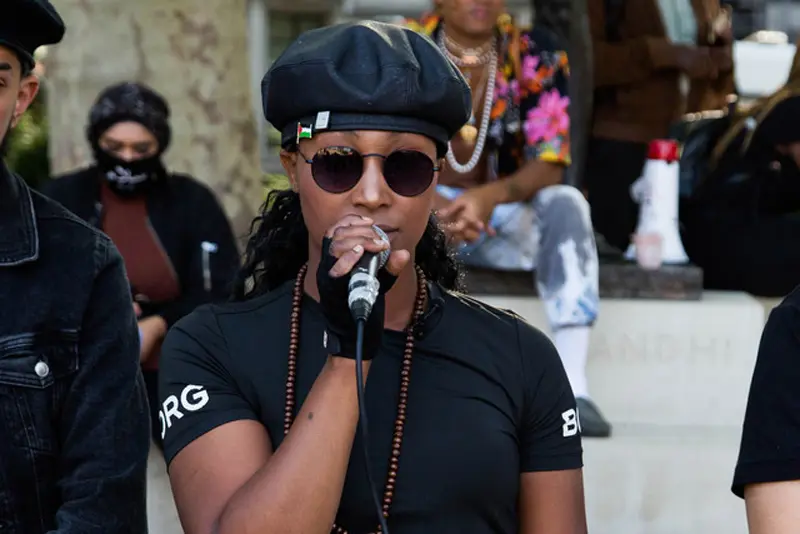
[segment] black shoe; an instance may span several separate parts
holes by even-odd
[[[611,436],[611,425],[603,416],[597,406],[588,398],[579,397],[576,400],[579,416],[579,420],[581,428],[581,435],[584,437],[595,437],[602,438]]]

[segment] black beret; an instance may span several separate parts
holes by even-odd
[[[137,122],[149,130],[158,139],[160,152],[166,151],[171,139],[171,129],[169,124],[170,110],[169,106],[165,99],[157,92],[143,83],[131,82],[123,82],[108,87],[100,94],[90,110],[87,131],[87,138],[93,146],[97,144],[100,136],[113,125],[125,121],[132,121]]]
[[[41,46],[58,43],[63,39],[65,28],[63,21],[55,9],[48,0],[0,0],[0,45],[9,47],[19,55],[21,62],[30,68],[34,63],[33,53]]]
[[[447,143],[469,119],[471,111],[471,94],[469,86],[459,71],[441,52],[432,40],[410,29],[396,25],[372,21],[362,21],[329,26],[305,32],[290,45],[273,64],[262,81],[262,101],[266,120],[282,133],[282,146],[287,147],[296,143],[298,139],[318,131],[375,130],[420,133],[434,140],[441,156],[446,152]]]

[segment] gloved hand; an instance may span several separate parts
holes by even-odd
[[[328,348],[333,355],[354,359],[356,355],[357,327],[348,307],[348,286],[351,271],[365,252],[379,253],[387,248],[388,244],[381,240],[372,226],[372,220],[350,215],[338,223],[323,239],[319,265],[316,274],[317,285],[321,304],[327,325]],[[396,274],[405,266],[410,256],[406,251],[398,251],[395,258],[390,257],[385,268],[379,270],[380,291],[364,329],[363,348],[362,355],[365,362],[376,356],[381,344],[384,326],[385,306],[385,295],[396,281]]]

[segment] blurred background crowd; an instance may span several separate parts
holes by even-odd
[[[172,140],[163,156],[168,168],[192,175],[211,187],[220,199],[237,235],[244,234],[250,219],[263,198],[264,187],[282,186],[277,135],[263,119],[258,88],[262,74],[287,44],[305,30],[339,21],[367,18],[399,22],[431,10],[429,0],[399,1],[347,0],[301,0],[290,4],[268,0],[239,0],[235,4],[206,2],[200,10],[193,0],[175,0],[162,4],[144,2],[136,5],[112,0],[91,3],[65,0],[56,3],[70,23],[64,46],[42,51],[37,69],[44,75],[46,98],[39,98],[14,133],[7,162],[37,188],[56,176],[73,171],[92,162],[91,143],[86,141],[85,128],[89,110],[102,89],[124,80],[143,82],[162,95],[171,108]],[[604,44],[621,39],[637,46],[634,37],[652,32],[647,20],[612,20],[627,2],[614,0],[552,1],[508,0],[507,9],[518,27],[542,26],[554,32],[570,54],[570,101],[572,160],[568,181],[588,192],[601,251],[625,248],[637,212],[627,189],[640,172],[647,136],[664,137],[668,133],[652,129],[642,138],[635,124],[621,124],[628,134],[609,130],[604,117],[618,112],[606,96],[629,82],[631,64],[620,63],[604,52]],[[747,112],[755,99],[768,97],[786,84],[800,26],[800,5],[786,1],[734,0],[725,5],[731,23],[732,63],[710,95],[687,95],[683,102],[665,102],[657,90],[650,92],[659,74],[636,80],[647,106],[672,108],[666,114],[722,109],[727,99],[736,94],[735,112]],[[682,192],[687,196],[682,215],[689,255],[704,268],[707,288],[738,289],[774,297],[784,294],[794,278],[766,285],[751,279],[763,273],[746,272],[725,276],[718,272],[739,258],[728,250],[708,250],[708,242],[716,237],[707,220],[708,213],[721,211],[704,199],[701,209],[687,202],[704,171],[693,172]],[[708,163],[715,142],[736,119],[735,113],[703,132],[701,165]],[[682,29],[678,10],[675,24],[662,27],[672,37],[696,27],[697,20]],[[709,21],[721,7],[718,2],[700,2]],[[759,243],[757,235],[747,235],[751,246],[777,247],[780,243]],[[626,217],[605,215],[622,202]],[[724,174],[731,175],[741,164],[725,165]],[[626,162],[608,167],[609,160]],[[705,82],[697,77],[695,87]]]

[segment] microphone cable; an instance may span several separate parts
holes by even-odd
[[[380,499],[371,469],[368,442],[368,425],[365,398],[365,389],[363,371],[363,341],[366,319],[359,317],[356,321],[357,325],[356,352],[356,365],[357,393],[359,409],[359,421],[362,438],[362,449],[364,457],[366,472],[374,504],[377,512],[381,534],[389,534],[388,526],[382,508]]]

